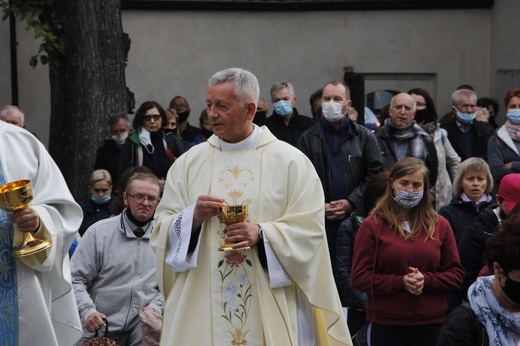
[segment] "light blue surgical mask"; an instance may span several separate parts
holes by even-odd
[[[520,125],[520,109],[509,109],[507,112],[507,118],[513,123],[517,125]]]
[[[392,198],[402,207],[408,209],[412,208],[418,205],[422,199],[424,194],[424,190],[419,191],[415,192],[409,192],[402,190],[397,190],[397,196]]]
[[[91,198],[93,202],[99,205],[103,205],[108,203],[111,199],[111,194],[107,194],[107,195],[101,197],[97,195],[92,195]]]
[[[286,117],[292,114],[293,110],[293,109],[290,102],[286,100],[280,100],[274,104],[274,109],[275,113],[283,117]]]
[[[455,107],[456,112],[456,116],[459,121],[460,122],[466,124],[471,124],[472,122],[476,117],[476,113],[463,113],[457,109]]]

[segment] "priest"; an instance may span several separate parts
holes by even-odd
[[[81,337],[81,326],[70,279],[70,271],[68,251],[82,220],[82,211],[73,198],[60,171],[42,144],[29,132],[21,128],[0,121],[0,185],[22,179],[30,180],[35,198],[27,209],[11,213],[0,209],[0,258],[2,269],[0,277],[0,306],[1,312],[0,345],[62,345],[70,346]],[[12,252],[13,244],[20,245],[24,232],[31,232],[36,237],[50,240],[53,244],[45,250],[22,257],[15,257]]]
[[[169,171],[163,197],[157,209],[157,222],[150,241],[156,253],[159,285],[166,299],[161,345],[352,345],[332,274],[324,228],[324,198],[320,181],[310,161],[297,149],[273,136],[266,127],[257,127],[253,122],[259,95],[258,81],[251,72],[237,68],[231,68],[216,73],[209,81],[206,96],[208,116],[214,134],[204,143],[192,148],[178,159]],[[217,216],[218,208],[229,205],[248,206],[247,221],[227,225],[221,224]],[[222,243],[230,243],[233,251],[216,251]]]

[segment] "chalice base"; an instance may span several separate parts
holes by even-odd
[[[221,243],[219,249],[218,247],[218,251],[238,251],[247,250],[252,249],[250,248],[252,247],[248,246],[237,248],[233,248],[231,243]]]
[[[43,251],[48,248],[52,245],[51,241],[47,239],[39,239],[34,237],[30,241],[26,242],[25,241],[19,246],[12,249],[11,252],[14,257],[23,257],[27,256]]]

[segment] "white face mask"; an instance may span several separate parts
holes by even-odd
[[[116,136],[112,135],[112,138],[117,144],[122,145],[124,144],[128,136],[128,132],[126,132],[118,136]]]
[[[333,123],[337,122],[342,119],[345,115],[342,111],[343,104],[330,101],[332,102],[326,102],[322,103],[322,114],[325,119],[331,123]]]

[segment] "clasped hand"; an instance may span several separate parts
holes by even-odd
[[[224,241],[232,244],[233,248],[240,248],[255,245],[259,240],[259,225],[246,222],[239,222],[225,227],[224,231],[225,235]],[[198,229],[204,220],[217,215],[218,208],[224,206],[226,202],[222,198],[209,195],[200,195],[197,199],[195,206],[193,220],[193,225],[192,230]]]
[[[403,277],[403,280],[406,290],[412,294],[416,295],[420,295],[421,294],[424,287],[424,276],[418,269],[413,267],[409,267],[409,273]]]
[[[343,219],[346,215],[346,214],[351,212],[351,206],[347,199],[342,199],[334,201],[325,204],[325,214],[326,218],[330,221],[339,220]]]

